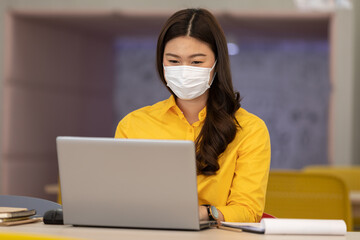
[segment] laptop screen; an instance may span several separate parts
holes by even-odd
[[[98,226],[148,228],[175,229],[186,229],[199,230],[199,224],[197,190],[195,154],[195,147],[193,141],[164,140],[118,139],[108,138],[57,137],[57,146],[64,217],[64,224]]]

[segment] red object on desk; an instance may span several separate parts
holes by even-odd
[[[276,218],[276,217],[266,213],[263,213],[262,218],[260,219],[267,218]]]

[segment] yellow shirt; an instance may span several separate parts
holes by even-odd
[[[228,146],[225,151],[218,159],[220,167],[216,175],[209,176],[199,175],[197,177],[199,205],[208,204],[215,206],[223,213],[225,221],[236,222],[258,222],[261,218],[264,209],[266,192],[270,162],[270,140],[267,128],[265,124],[261,119],[241,108],[236,113],[236,117],[241,127],[238,131],[235,138]],[[176,104],[174,97],[172,96],[168,99],[157,103],[151,106],[144,107],[129,114],[120,121],[116,130],[115,138],[160,139],[189,140],[195,141],[203,125],[206,114],[206,106],[198,115],[199,121],[190,125],[181,111]]]

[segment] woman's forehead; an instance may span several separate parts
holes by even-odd
[[[168,53],[174,54],[180,56],[188,56],[196,54],[202,54],[207,56],[210,55],[214,55],[213,51],[212,50],[208,44],[195,38],[188,36],[181,36],[173,39],[167,42],[165,46],[164,52],[165,56]]]

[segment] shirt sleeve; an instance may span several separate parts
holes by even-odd
[[[269,172],[271,155],[270,138],[266,125],[262,120],[258,119],[255,123],[240,130],[243,131],[244,136],[238,146],[238,152],[235,170],[229,195],[226,206],[217,206],[224,216],[226,222],[259,222],[263,214],[265,203],[265,198]]]
[[[125,116],[119,123],[116,129],[115,136],[114,138],[128,138],[127,129],[129,119],[129,115],[127,116]]]

